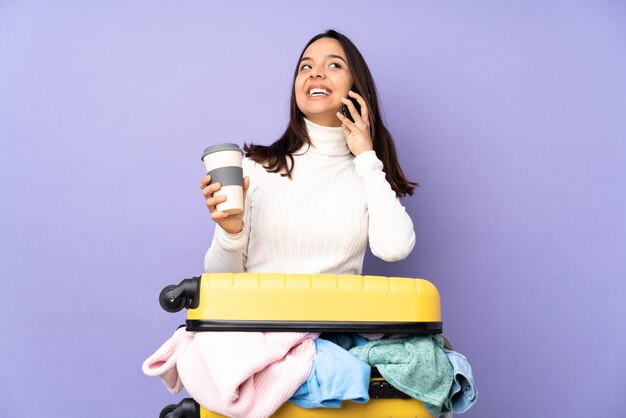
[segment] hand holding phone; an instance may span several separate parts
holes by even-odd
[[[354,156],[358,156],[363,152],[373,150],[373,142],[371,137],[369,115],[367,105],[363,98],[352,89],[349,93],[347,98],[341,98],[343,105],[341,112],[337,112],[337,118],[341,121],[348,147]],[[352,116],[355,110],[359,114],[354,116],[358,119],[356,122]],[[354,105],[354,111],[350,114],[350,104]]]

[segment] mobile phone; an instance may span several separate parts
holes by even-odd
[[[342,114],[351,121],[354,122],[354,120],[347,106],[343,104],[342,110]],[[357,101],[357,100],[351,97],[348,97],[349,100],[351,100],[355,107],[358,113],[361,114],[361,107]],[[353,88],[352,87],[352,91],[356,92],[357,91]]]

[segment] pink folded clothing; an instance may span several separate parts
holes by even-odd
[[[204,407],[214,412],[234,418],[263,418],[271,416],[306,380],[309,375],[315,353],[314,339],[320,334],[306,333],[276,332],[261,333],[253,332],[202,332],[196,334],[194,339],[178,362],[178,369],[185,387],[191,396]]]
[[[168,388],[181,389],[175,384],[181,382],[193,398],[208,410],[233,418],[265,418],[270,416],[307,380],[315,353],[314,339],[318,337],[318,333],[272,332],[187,332],[187,337],[176,336],[182,331],[177,330],[173,337],[144,363],[144,373],[152,376],[160,375]],[[173,373],[171,369],[172,362],[176,365],[177,373]],[[166,359],[168,352],[172,356]],[[164,374],[155,374],[158,370]],[[181,340],[188,341],[185,345]]]
[[[159,375],[170,393],[178,393],[183,387],[178,371],[176,367],[177,361],[181,353],[184,352],[189,342],[193,341],[194,332],[189,332],[183,327],[177,329],[173,335],[152,355],[143,362],[142,369],[145,375],[154,377]]]

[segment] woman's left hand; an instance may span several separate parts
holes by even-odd
[[[342,98],[342,102],[346,105],[350,114],[354,120],[354,123],[340,112],[337,112],[337,116],[342,123],[348,146],[351,152],[356,156],[365,151],[373,150],[373,142],[370,133],[370,125],[368,109],[364,100],[360,95],[350,90],[348,95],[357,100],[361,108],[361,113],[358,112],[352,101],[346,98]]]

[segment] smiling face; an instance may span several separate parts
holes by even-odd
[[[331,38],[321,38],[314,42],[304,51],[294,83],[294,90],[297,106],[307,119],[317,124],[327,126],[341,126],[340,122],[336,115],[343,105],[341,98],[346,97],[353,83],[352,75],[348,66],[345,53],[339,41]]]

